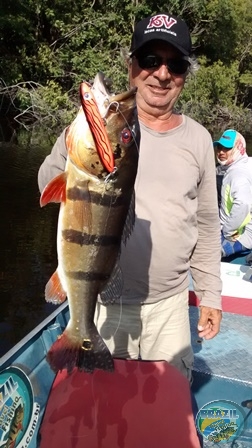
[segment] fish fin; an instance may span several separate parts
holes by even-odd
[[[101,299],[104,304],[110,303],[114,303],[116,300],[120,298],[122,293],[123,287],[123,277],[121,268],[119,264],[119,257],[114,268],[110,277],[104,288],[101,292],[100,295]]]
[[[88,337],[80,341],[74,341],[69,337],[67,329],[62,333],[54,343],[47,354],[47,360],[52,370],[56,373],[66,368],[69,374],[75,367],[88,373],[92,373],[96,368],[108,371],[114,371],[114,365],[113,358],[105,343],[99,334],[94,324],[93,323],[88,332]]]
[[[135,193],[133,190],[131,201],[126,219],[123,231],[122,238],[123,243],[126,244],[126,242],[128,238],[132,232],[135,222]]]
[[[63,303],[66,299],[66,293],[63,288],[61,282],[59,278],[58,271],[56,270],[47,283],[45,289],[45,300],[48,302],[55,304],[55,305]]]
[[[51,202],[65,202],[66,198],[66,184],[67,174],[68,173],[64,172],[57,176],[53,179],[47,184],[42,192],[40,199],[40,206],[42,207]]]

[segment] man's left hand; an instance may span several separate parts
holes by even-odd
[[[221,310],[208,307],[204,306],[200,306],[200,315],[198,323],[198,331],[199,337],[203,338],[208,340],[213,338],[219,333],[220,329],[220,325],[222,317],[222,312]]]

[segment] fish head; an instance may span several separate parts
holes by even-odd
[[[137,121],[135,101],[136,88],[116,95],[111,94],[111,82],[105,77],[103,73],[99,72],[96,76],[92,86],[84,82],[81,86],[81,97],[82,105],[76,118],[69,128],[67,133],[66,142],[70,159],[78,168],[86,171],[90,174],[102,179],[107,177],[109,173],[116,171],[120,166],[122,161],[127,155],[129,151],[136,151],[136,135]]]
[[[137,168],[138,150],[138,124],[135,100],[136,88],[109,97],[109,102],[103,117],[107,134],[109,139],[113,154],[115,167],[115,173],[120,171],[127,163],[133,163]]]

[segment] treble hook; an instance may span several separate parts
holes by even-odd
[[[104,180],[104,182],[105,184],[111,181],[112,180],[113,182],[113,178],[116,173],[118,170],[119,169],[115,166],[112,172],[107,175]]]
[[[103,120],[106,120],[106,118],[110,108],[112,107],[110,106],[115,106],[115,112],[118,112],[120,107],[120,106],[119,102],[115,101],[114,101],[110,103],[109,103],[105,112],[104,117],[103,115]]]

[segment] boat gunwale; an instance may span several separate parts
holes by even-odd
[[[34,340],[38,339],[46,328],[53,324],[56,319],[68,306],[68,302],[67,301],[62,304],[54,311],[48,316],[32,330],[23,338],[8,351],[0,358],[0,370],[10,366],[13,361],[13,358],[18,358],[19,354],[22,354],[26,349],[33,339]]]

